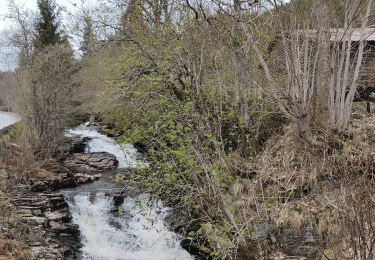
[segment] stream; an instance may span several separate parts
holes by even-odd
[[[99,181],[62,192],[68,202],[73,223],[79,226],[82,246],[80,259],[105,260],[174,260],[195,259],[188,252],[181,247],[180,242],[182,238],[175,233],[170,231],[164,220],[170,214],[170,209],[164,207],[162,203],[147,194],[136,195],[126,191],[120,205],[116,205],[115,200],[119,190],[123,188],[102,177]],[[84,126],[69,130],[67,135],[74,135],[91,138],[86,148],[86,152],[107,152],[115,155],[119,162],[118,171],[145,163],[137,159],[137,150],[130,144],[122,145],[118,144],[112,139],[99,133],[96,129]]]
[[[161,201],[157,200],[148,194],[139,194],[116,184],[109,178],[124,170],[142,165],[147,166],[147,164],[141,160],[136,148],[129,144],[120,145],[114,140],[100,133],[94,128],[82,126],[67,131],[67,136],[73,136],[90,137],[85,153],[100,152],[105,152],[115,155],[119,163],[118,168],[115,172],[104,173],[102,178],[94,182],[63,191],[63,195],[68,204],[73,223],[79,226],[81,247],[78,259],[98,260],[187,260],[195,258],[183,249],[180,243],[183,238],[179,235],[171,231],[165,221],[166,217],[170,214],[171,209],[164,207]],[[0,112],[0,131],[22,120],[16,113]]]

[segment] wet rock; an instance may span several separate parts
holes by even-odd
[[[33,236],[33,241],[28,241],[32,249],[32,259],[75,259],[75,254],[81,245],[79,241],[79,227],[70,223],[71,218],[69,212],[68,205],[62,193],[57,192],[55,193],[32,193],[20,194],[19,197],[13,199],[12,203],[25,221],[29,223],[35,236]]]
[[[138,141],[139,142],[136,142],[133,144],[134,146],[139,152],[144,153],[148,151],[148,148],[146,144],[142,142]]]
[[[84,153],[88,142],[92,139],[88,137],[80,137],[74,136],[73,138],[72,136],[70,147],[70,153]]]
[[[54,157],[58,158],[59,160],[63,160],[69,156],[70,154],[77,153],[84,153],[88,142],[92,139],[88,137],[74,136],[70,136],[70,137],[61,142],[57,148],[57,150],[54,155]]]
[[[98,153],[82,154],[84,153],[73,154],[68,157],[64,163],[65,167],[74,172],[85,172],[83,173],[99,171],[110,170],[117,168],[118,162],[115,156],[111,154],[103,152],[104,153]]]
[[[114,207],[116,208],[120,207],[123,203],[125,199],[125,194],[123,193],[119,194],[118,195],[113,197]]]
[[[31,216],[33,217],[24,217],[24,219],[30,223],[30,224],[39,226],[40,225],[45,226],[46,222],[46,219],[43,217]]]
[[[70,188],[75,187],[82,184],[90,183],[98,179],[101,175],[92,175],[81,173],[65,173],[61,174],[55,175],[43,180],[31,180],[31,192],[43,192],[56,190],[66,188]]]
[[[73,224],[65,222],[57,221],[50,221],[49,224],[52,232],[53,230],[58,236],[62,237],[70,237],[72,236],[76,238],[79,236],[79,231],[77,226]],[[61,236],[61,234],[65,234],[63,235]]]
[[[68,221],[69,219],[69,215],[67,211],[65,210],[62,211],[46,212],[45,215],[49,222],[50,221],[58,221],[56,220],[64,221]]]

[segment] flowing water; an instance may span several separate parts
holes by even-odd
[[[70,135],[75,135],[92,138],[91,139],[86,148],[86,152],[107,152],[116,156],[116,157],[119,162],[119,168],[124,168],[135,167],[142,162],[137,161],[137,150],[133,145],[129,144],[125,144],[121,145],[116,143],[113,139],[106,136],[98,132],[96,129],[84,126],[79,127],[74,129],[69,130],[68,133]]]
[[[181,237],[169,230],[164,220],[169,215],[169,209],[164,207],[161,202],[152,198],[148,194],[126,196],[120,206],[116,206],[114,202],[114,196],[105,191],[118,189],[115,184],[103,180],[65,192],[74,223],[78,225],[81,233],[82,247],[81,259],[104,260],[174,260],[195,259],[180,246]],[[119,162],[119,168],[125,168],[134,167],[141,162],[136,160],[137,150],[131,145],[119,145],[115,141],[92,128],[82,126],[69,131],[69,135],[78,135],[93,138],[88,144],[86,152],[107,152],[116,156]]]

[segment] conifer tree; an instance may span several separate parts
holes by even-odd
[[[47,46],[51,45],[55,45],[57,43],[61,41],[61,33],[59,30],[60,23],[59,20],[59,12],[57,11],[56,4],[54,0],[38,0],[37,5],[38,3],[39,16],[35,25],[36,33],[34,43],[34,47],[37,49],[42,49]]]
[[[84,56],[90,55],[94,47],[96,42],[96,38],[94,33],[92,20],[90,16],[86,15],[83,20],[84,24],[83,33],[83,38],[81,42],[80,50],[81,50]]]
[[[143,0],[130,0],[125,11],[122,15],[121,19],[121,23],[123,34],[129,36],[139,31],[143,31],[146,28],[144,18],[142,12],[142,10]]]

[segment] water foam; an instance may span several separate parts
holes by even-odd
[[[136,160],[137,154],[137,149],[133,145],[129,144],[121,144],[123,145],[118,144],[111,138],[99,133],[96,129],[91,128],[83,126],[73,129],[68,130],[69,135],[83,136],[93,138],[88,144],[86,148],[86,152],[90,153],[91,152],[107,152],[116,156],[116,157],[119,162],[119,168],[125,168],[136,167],[143,163]]]
[[[66,192],[65,196],[68,200],[70,210],[74,223],[78,225],[81,233],[82,241],[82,259],[89,260],[185,260],[195,259],[180,246],[181,237],[169,230],[164,220],[170,209],[163,207],[161,202],[145,194],[134,197],[126,197],[122,205],[118,209],[118,213],[114,212],[113,197],[107,196],[100,192],[85,192],[76,190]],[[86,152],[107,152],[116,156],[119,163],[119,168],[134,167],[145,164],[136,160],[137,150],[131,145],[119,145],[112,139],[99,133],[95,129],[82,126],[68,131],[69,135],[83,136],[93,138],[88,144]]]
[[[148,195],[142,195],[135,198],[126,197],[123,204],[119,209],[118,214],[113,214],[113,199],[101,193],[96,194],[95,198],[91,198],[89,193],[82,193],[74,197],[74,202],[70,204],[71,213],[74,223],[79,225],[83,243],[82,254],[82,259],[99,260],[186,260],[194,259],[189,253],[182,248],[179,242],[181,238],[176,234],[171,232],[165,224],[164,219],[168,214],[168,209],[163,207],[161,202],[150,198]]]

